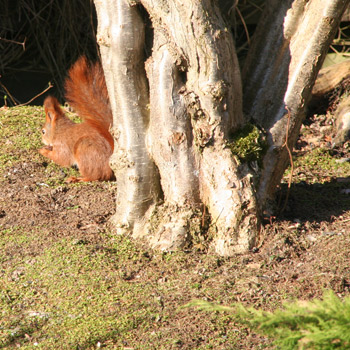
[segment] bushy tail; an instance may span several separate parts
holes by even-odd
[[[113,119],[106,86],[103,69],[100,63],[90,63],[85,56],[81,56],[69,70],[65,83],[66,98],[71,107],[75,110],[78,115],[85,120],[100,124],[104,128],[108,130],[112,124]]]

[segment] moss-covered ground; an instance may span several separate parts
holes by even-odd
[[[307,300],[321,296],[324,289],[333,289],[340,297],[350,294],[350,224],[349,163],[336,160],[336,156],[327,147],[320,134],[311,142],[312,127],[305,126],[295,154],[293,182],[285,212],[264,226],[259,247],[251,253],[230,258],[222,258],[195,250],[172,253],[163,253],[152,250],[124,236],[115,236],[108,222],[115,209],[115,183],[65,184],[64,179],[76,170],[62,169],[43,158],[37,151],[41,146],[40,132],[44,117],[42,107],[0,109],[0,348],[7,349],[147,349],[272,349],[270,341],[237,324],[229,314],[201,311],[194,308],[183,308],[190,300],[198,299],[229,305],[235,302],[272,311],[285,302],[299,298]],[[282,204],[287,190],[288,172],[277,196]]]

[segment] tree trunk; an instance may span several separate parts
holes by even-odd
[[[268,150],[265,156],[259,183],[257,195],[260,208],[264,208],[268,203],[273,201],[276,188],[282,177],[289,160],[288,148],[292,149],[298,136],[301,124],[304,118],[307,105],[311,97],[311,91],[318,72],[321,67],[330,44],[338,27],[342,15],[349,4],[349,0],[287,0],[283,1],[275,0],[269,0],[256,31],[256,35],[243,69],[244,97],[244,105],[246,114],[267,131]]]
[[[111,165],[117,178],[118,188],[116,203],[118,209],[113,219],[118,233],[141,232],[145,223],[144,218],[148,208],[158,200],[160,189],[158,185],[158,177],[156,169],[147,151],[146,144],[146,132],[149,122],[149,96],[144,65],[144,24],[136,7],[129,5],[127,1],[112,1],[96,0],[95,4],[98,17],[98,30],[97,41],[100,47],[102,61],[114,119],[112,132],[115,140],[115,151],[111,159]]]
[[[246,251],[254,245],[258,236],[260,212],[268,198],[272,199],[275,186],[279,182],[286,165],[284,141],[287,133],[290,147],[295,139],[302,120],[302,113],[320,64],[347,1],[334,0],[294,1],[271,1],[261,23],[258,38],[247,61],[244,78],[246,85],[245,101],[248,113],[245,117],[242,112],[242,93],[240,72],[231,33],[226,26],[214,1],[148,0],[133,1],[121,0],[95,0],[98,17],[98,37],[114,118],[113,132],[116,142],[115,153],[111,161],[118,183],[117,210],[114,220],[118,232],[130,232],[135,238],[143,237],[154,247],[165,250],[175,249],[184,246],[191,236],[204,234],[215,252],[225,256]],[[247,123],[250,117],[267,131],[269,148],[261,171],[238,158],[231,150],[232,136]],[[154,33],[152,54],[145,64],[143,56],[144,34],[143,23],[135,3],[141,3],[150,16]],[[300,49],[304,44],[299,35],[312,42],[306,56]],[[320,23],[316,28],[309,19],[316,14]],[[291,111],[288,128],[285,103]],[[318,35],[308,35],[311,30]]]
[[[150,102],[151,110],[149,135],[150,145],[150,152],[160,172],[161,184],[164,194],[164,203],[159,209],[162,213],[162,219],[150,231],[152,245],[164,249],[172,248],[184,244],[192,221],[207,210],[215,227],[213,245],[218,253],[225,255],[249,249],[257,233],[257,218],[255,210],[255,200],[252,188],[246,185],[250,180],[250,172],[243,173],[226,145],[229,134],[243,125],[240,76],[232,38],[226,30],[218,9],[209,1],[204,1],[195,7],[192,2],[172,1],[166,5],[161,1],[146,0],[143,4],[151,15],[154,33],[153,55],[147,63],[147,69],[150,85]],[[242,233],[241,227],[249,227],[249,232]],[[249,226],[247,221],[254,222]],[[177,27],[176,31],[170,29]]]

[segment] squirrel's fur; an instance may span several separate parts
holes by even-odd
[[[59,165],[66,167],[77,165],[82,177],[70,177],[67,182],[110,180],[115,177],[109,165],[109,158],[113,152],[114,142],[109,130],[112,125],[112,115],[102,67],[99,63],[93,64],[89,63],[85,57],[81,57],[70,69],[65,84],[66,94],[65,96],[70,105],[82,119],[83,123],[75,123],[66,116],[55,97],[50,96],[45,99],[44,104],[46,119],[42,131],[42,139],[46,146],[39,150],[42,155],[49,158]]]

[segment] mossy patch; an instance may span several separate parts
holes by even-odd
[[[314,151],[315,159],[295,160],[293,180],[302,182],[291,186],[290,207],[299,210],[288,215],[301,221],[297,224],[293,221],[280,219],[262,228],[262,243],[257,251],[229,258],[220,258],[202,249],[212,233],[204,233],[203,227],[209,231],[215,228],[215,221],[210,223],[202,206],[188,216],[192,245],[187,251],[159,252],[143,246],[124,235],[120,236],[109,230],[108,221],[115,212],[116,185],[112,183],[63,184],[66,175],[60,167],[42,157],[36,150],[42,146],[40,132],[44,117],[42,107],[28,107],[33,113],[26,114],[15,108],[13,119],[8,111],[0,110],[0,158],[12,157],[0,165],[0,338],[0,348],[7,349],[121,349],[160,350],[191,349],[255,349],[272,348],[269,341],[236,324],[232,316],[185,309],[181,307],[193,299],[210,300],[227,306],[239,300],[250,306],[272,310],[280,306],[283,301],[295,298],[307,299],[311,296],[320,296],[320,286],[334,289],[339,296],[348,293],[348,280],[350,241],[349,230],[350,208],[348,195],[338,191],[347,189],[349,184],[332,182],[336,188],[330,192],[327,183],[321,183],[323,176],[346,177],[350,172],[348,163],[337,163],[331,156],[331,151]],[[159,211],[153,218],[155,227],[169,211]],[[311,154],[308,148],[305,157]]]
[[[263,155],[266,149],[266,142],[264,134],[255,125],[248,123],[244,127],[233,134],[228,145],[234,155],[235,155],[239,158],[241,162],[248,162],[257,161],[260,163]]]
[[[0,158],[0,173],[6,167],[12,166],[19,162],[23,156],[34,150],[39,149],[41,145],[40,126],[44,119],[43,115],[43,111],[41,107],[22,107],[4,108],[4,107],[0,109],[0,145],[2,150]],[[35,153],[35,158],[39,161],[40,155]]]
[[[294,159],[294,170],[293,179],[295,183],[305,181],[308,183],[322,183],[329,182],[331,179],[339,177],[347,177],[350,173],[350,162],[338,162],[336,158],[332,156],[330,149],[316,148]],[[290,173],[290,167],[286,171],[287,177]],[[312,168],[312,171],[308,170]]]
[[[147,287],[136,283],[130,284],[127,279],[121,279],[115,265],[119,265],[116,256],[120,257],[122,261],[130,256],[131,248],[126,239],[127,248],[122,244],[112,250],[117,253],[113,256],[105,249],[95,249],[81,241],[77,241],[73,239],[63,239],[53,243],[46,251],[35,257],[26,256],[26,249],[19,265],[14,268],[5,269],[1,295],[2,325],[0,333],[0,344],[5,347],[17,343],[23,346],[36,343],[39,348],[51,349],[55,348],[68,349],[80,346],[84,348],[94,347],[99,342],[116,337],[122,333],[126,333],[138,327],[142,323],[150,323],[151,313],[148,309],[147,302],[143,302],[142,308],[132,306],[143,293],[147,293]],[[128,308],[130,313],[124,314],[122,308]],[[23,233],[18,230],[12,234],[18,234],[22,237]],[[31,233],[27,233],[27,237],[31,237]],[[3,233],[9,235],[10,231]]]

